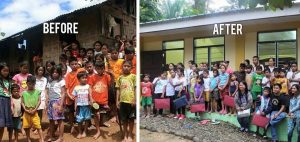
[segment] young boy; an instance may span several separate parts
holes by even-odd
[[[135,74],[136,74],[136,59],[135,52],[133,47],[128,47],[130,48],[125,48],[125,60],[127,61],[131,61],[132,63],[132,65],[130,73]]]
[[[150,81],[150,76],[149,74],[145,74],[144,76],[144,80],[145,81],[141,82],[142,94],[142,105],[144,108],[144,113],[145,117],[149,118],[151,109],[152,101],[152,94],[151,96],[152,90],[152,83]]]
[[[117,106],[120,111],[120,115],[123,126],[124,136],[124,141],[131,142],[133,141],[133,133],[135,114],[135,93],[136,85],[135,87],[136,81],[136,75],[131,73],[130,73],[132,66],[132,65],[131,61],[124,61],[123,66],[123,75],[120,76],[116,84],[117,92]],[[129,125],[129,130],[128,128]]]
[[[203,73],[204,89],[204,93],[203,91],[205,100],[206,111],[208,112],[210,112],[213,111],[209,109],[211,109],[210,102],[211,101],[210,98],[209,93],[210,87],[210,83],[209,72],[208,70],[204,70]]]
[[[263,110],[262,115],[264,115],[271,114],[271,118],[270,122],[272,137],[272,141],[277,141],[278,139],[277,133],[276,130],[276,124],[277,124],[283,120],[286,116],[287,115],[286,110],[286,106],[287,106],[289,102],[286,96],[285,95],[281,95],[280,92],[282,88],[283,87],[279,84],[275,83],[273,86],[273,93],[271,96],[270,102],[266,110]]]
[[[22,104],[21,105],[22,100],[20,94],[20,90],[19,92],[20,87],[16,84],[14,84],[11,86],[12,92],[12,114],[13,126],[12,131],[14,131],[15,141],[18,141],[18,131],[21,130],[21,118],[22,114],[21,110]]]
[[[288,84],[289,84],[288,80],[285,75],[285,70],[283,69],[279,69],[279,77],[275,79],[275,83],[277,83],[281,84],[282,88],[280,93],[283,94],[288,94]]]
[[[75,87],[75,86],[79,85],[79,82],[77,78],[77,73],[84,70],[85,69],[78,69],[78,63],[76,58],[74,57],[70,57],[69,62],[70,66],[72,70],[71,72],[66,75],[65,80],[65,85],[67,93],[67,95],[65,99],[66,107],[68,110],[68,115],[71,128],[71,133],[75,132],[75,129],[73,125],[74,121],[74,113],[75,111],[74,106],[75,108],[74,103],[75,98],[72,93]]]
[[[256,98],[259,98],[261,96],[262,92],[262,80],[264,76],[262,73],[262,68],[261,66],[257,66],[256,69],[256,73],[253,74],[252,79],[252,88],[251,90],[253,102],[253,107],[255,111],[257,105],[258,106],[259,106],[258,101],[260,101]]]
[[[269,68],[266,68],[264,71],[265,76],[263,77],[262,82],[262,86],[263,88],[268,87],[272,86],[271,85],[270,81],[271,83],[271,73]]]
[[[119,53],[117,49],[115,48],[110,48],[111,58],[111,60],[109,62],[110,68],[108,69],[111,69],[114,75],[115,79],[114,81],[117,81],[118,77],[122,74],[122,65],[124,61],[123,59],[119,59],[118,57]]]
[[[73,94],[75,98],[75,103],[76,119],[77,123],[78,121],[78,126],[79,132],[77,138],[80,139],[86,137],[86,133],[88,125],[87,125],[90,119],[91,119],[91,115],[90,104],[91,106],[93,101],[92,99],[90,91],[90,87],[87,83],[87,73],[84,71],[77,73],[77,79],[79,80],[80,84],[76,86],[75,87],[73,93]],[[82,125],[83,121],[85,121],[84,130],[82,133]]]
[[[37,110],[41,102],[41,98],[40,96],[41,92],[35,89],[36,78],[33,76],[28,76],[27,79],[27,85],[28,89],[22,93],[22,106],[25,112],[24,111],[23,118],[23,128],[25,129],[27,140],[29,142],[31,142],[30,137],[30,128],[34,127],[34,128],[38,130],[39,137],[41,142],[44,142],[40,121],[40,119],[38,115]]]
[[[245,80],[247,84],[248,90],[251,90],[252,86],[252,74],[253,76],[252,69],[252,65],[247,65],[246,68],[246,75]]]
[[[97,105],[99,105],[99,108],[94,108],[95,114],[95,115],[94,119],[97,131],[98,132],[94,135],[94,139],[98,139],[100,135],[99,120],[100,122],[100,111],[104,109],[108,109],[108,89],[111,84],[112,79],[111,79],[109,75],[105,73],[105,63],[103,62],[96,62],[95,65],[95,69],[97,72],[97,74],[92,75],[89,80],[88,84],[91,86],[91,90],[92,98]]]

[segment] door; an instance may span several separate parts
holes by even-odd
[[[141,52],[141,74],[150,74],[152,80],[156,77],[160,75],[160,74],[163,70],[164,59],[163,55],[163,51],[145,51]]]

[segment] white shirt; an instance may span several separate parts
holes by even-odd
[[[290,72],[287,73],[287,79],[290,80],[288,79],[300,79],[300,72],[295,72],[296,74],[295,73],[294,78],[293,77],[294,72],[290,71]],[[297,82],[289,82],[289,88],[290,88],[295,84],[300,84]]]
[[[155,78],[153,82],[153,84],[157,84],[155,86],[154,93],[157,94],[163,93],[163,89],[165,85],[166,86],[168,82],[168,80],[167,79],[163,80],[162,80],[159,78]]]
[[[203,78],[204,82],[204,91],[209,91],[210,87],[209,88],[210,84],[210,78],[208,76],[207,78]]]
[[[45,107],[45,99],[46,101],[45,91],[47,84],[47,79],[44,77],[43,77],[40,79],[36,78],[36,82],[35,87],[37,90],[41,91],[41,102],[39,106],[38,110],[46,108]]]
[[[171,85],[170,81],[172,81],[173,85],[177,84],[179,80],[175,77],[176,78],[170,79],[169,80],[166,87],[166,96],[174,96],[175,94],[175,88]]]
[[[190,84],[190,76],[194,75],[193,74],[192,72],[194,71],[191,69],[187,69],[184,71],[185,77],[186,79],[188,84]]]
[[[185,78],[186,77],[181,77],[183,78],[178,78],[178,82],[175,84],[173,85],[177,85],[182,83],[183,84],[175,87],[175,91],[180,91],[183,87],[187,86],[187,82]]]
[[[266,77],[263,77],[263,79],[262,79],[262,84],[264,84],[267,83],[266,85],[263,85],[263,88],[265,88],[265,87],[270,87],[270,79]],[[268,83],[267,82],[268,82]]]

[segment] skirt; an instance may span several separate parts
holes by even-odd
[[[48,110],[47,115],[48,113],[48,119],[51,120],[61,120],[65,119],[64,116],[64,110],[60,111],[59,108],[61,101],[59,100],[50,100],[48,106]]]
[[[0,105],[1,103],[0,112],[0,128],[9,127],[13,127],[12,115],[11,106],[11,101],[10,97],[6,97],[0,96]]]

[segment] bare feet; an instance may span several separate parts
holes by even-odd
[[[117,120],[115,116],[111,119],[110,120],[112,123],[116,123],[116,119]]]
[[[127,142],[133,142],[132,136],[131,138],[130,135],[127,139]]]
[[[23,136],[26,136],[25,130],[22,128],[21,127],[21,132]]]
[[[60,138],[55,141],[53,142],[63,142],[65,141],[61,138]]]
[[[38,135],[38,130],[36,128],[33,133],[36,135]]]
[[[81,138],[85,138],[87,136],[85,132],[84,132],[81,137]]]
[[[72,126],[71,130],[71,134],[74,133],[76,133],[77,132],[74,126]]]
[[[81,133],[80,135],[79,133],[76,138],[79,139],[83,138],[82,137]]]
[[[93,137],[95,140],[99,138],[100,136],[100,132],[97,132]]]
[[[124,139],[123,138],[122,142],[127,142],[127,138],[125,136]]]

